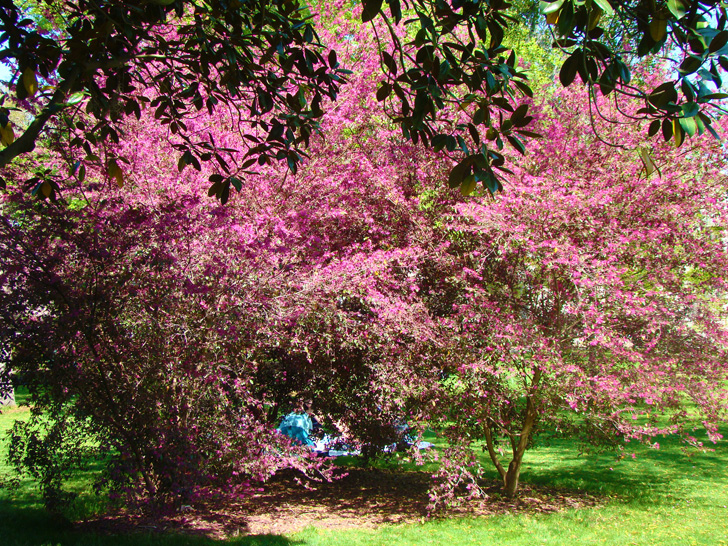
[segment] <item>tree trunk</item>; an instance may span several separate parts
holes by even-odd
[[[513,458],[510,463],[507,470],[502,465],[494,448],[492,432],[489,427],[485,427],[486,440],[486,444],[490,457],[501,477],[503,481],[503,490],[506,496],[513,499],[517,493],[519,483],[519,479],[525,447],[527,445],[528,437],[525,442],[520,441],[513,446]],[[529,421],[527,416],[526,423],[521,434],[521,439],[525,433],[529,437],[535,420]]]
[[[518,442],[513,449],[513,457],[509,465],[508,470],[503,476],[504,486],[504,493],[509,498],[515,498],[517,495],[522,461],[532,433],[537,420],[538,414],[535,400],[533,395],[528,395],[527,400],[525,418]],[[532,393],[539,383],[541,378],[541,370],[537,369],[532,380]]]
[[[520,474],[523,458],[538,418],[538,410],[534,395],[542,376],[541,369],[536,369],[532,381],[531,394],[527,397],[527,401],[524,421],[520,434],[513,434],[504,429],[500,429],[510,437],[513,456],[507,470],[503,466],[496,451],[493,433],[489,422],[484,428],[487,450],[492,461],[503,481],[503,492],[509,498],[516,498],[518,490]],[[493,424],[497,427],[497,423],[493,420]]]
[[[12,386],[4,387],[0,386],[0,407],[7,406],[12,406],[16,405],[14,390]]]
[[[509,465],[508,470],[503,478],[504,484],[504,493],[509,498],[516,498],[519,484],[520,471],[522,464],[522,459],[517,460],[514,458]]]

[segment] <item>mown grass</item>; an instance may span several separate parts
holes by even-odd
[[[659,438],[660,449],[651,449],[641,445],[627,446],[630,454],[619,462],[613,454],[579,455],[573,444],[566,440],[554,441],[529,453],[522,476],[524,482],[585,491],[603,496],[604,504],[598,507],[543,515],[517,514],[486,518],[433,521],[418,525],[392,526],[376,530],[336,531],[309,529],[295,536],[303,544],[312,546],[340,544],[363,545],[481,544],[514,546],[542,544],[557,545],[681,545],[728,546],[728,444],[721,441],[712,452],[685,454],[677,438]]]
[[[677,438],[659,438],[660,449],[627,444],[628,452],[634,451],[636,458],[630,456],[618,461],[613,454],[580,454],[571,441],[555,440],[528,453],[522,478],[523,482],[585,491],[602,496],[605,501],[601,506],[552,514],[506,514],[494,517],[434,520],[418,524],[383,526],[377,529],[332,530],[311,528],[290,536],[244,536],[221,541],[199,536],[183,536],[172,534],[137,534],[121,536],[102,536],[74,531],[63,521],[49,516],[43,509],[36,489],[27,481],[16,491],[0,490],[0,543],[4,546],[85,545],[171,545],[208,546],[216,545],[271,546],[387,545],[392,546],[439,544],[478,544],[520,546],[544,544],[555,545],[675,546],[692,545],[728,546],[728,441],[712,447],[715,451],[685,455]],[[104,508],[103,500],[84,493],[66,510],[71,518],[82,519]],[[23,407],[0,414],[0,430],[7,430],[15,419],[27,417],[28,409]],[[80,475],[76,484],[80,491],[90,478]],[[7,475],[9,470],[2,461],[0,475]],[[0,442],[4,450],[5,437]]]

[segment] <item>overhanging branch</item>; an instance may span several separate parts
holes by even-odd
[[[14,140],[12,144],[0,151],[0,168],[4,167],[21,154],[33,151],[35,149],[36,141],[39,135],[44,128],[49,119],[65,107],[64,103],[68,92],[75,82],[80,71],[76,69],[59,85],[46,106],[27,128],[20,137]]]

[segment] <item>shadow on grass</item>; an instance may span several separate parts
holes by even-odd
[[[235,546],[295,546],[303,543],[278,535],[257,535],[233,537],[225,540],[219,540],[200,535],[183,534],[168,532],[149,532],[142,528],[119,534],[98,533],[75,529],[68,521],[50,515],[40,508],[23,508],[14,503],[0,501],[0,542],[4,546],[131,546],[212,546],[220,545]]]
[[[728,478],[725,472],[725,462],[728,455],[728,443],[724,440],[714,445],[705,439],[704,446],[708,451],[700,452],[693,448],[686,448],[677,436],[655,438],[660,445],[659,449],[653,449],[641,444],[625,444],[624,458],[619,460],[616,452],[579,455],[575,444],[567,440],[553,440],[549,445],[536,451],[531,459],[526,459],[522,480],[525,482],[618,497],[625,501],[639,504],[661,502],[671,494],[679,496],[687,482],[710,482],[714,484],[724,483],[728,487]],[[728,437],[728,429],[720,431]]]

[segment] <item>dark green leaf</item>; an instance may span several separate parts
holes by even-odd
[[[466,142],[465,141],[461,136],[457,136],[456,138],[459,146],[461,150],[462,150],[465,155],[469,154],[469,149]]]
[[[659,120],[655,120],[650,123],[648,130],[648,137],[652,137],[657,134],[660,130],[660,128],[661,124]]]
[[[704,95],[700,98],[705,101],[714,100],[720,100],[728,98],[728,93],[713,93],[705,95]]]
[[[699,111],[699,105],[694,102],[689,102],[682,105],[683,118],[688,118],[693,117],[697,115]]]
[[[543,138],[542,134],[527,130],[518,128],[514,131],[521,135],[531,138]]]
[[[559,77],[562,86],[567,87],[572,84],[576,76],[581,57],[581,50],[577,50],[570,56],[566,59],[560,70]]]
[[[492,194],[496,193],[503,190],[502,184],[500,182],[492,171],[487,171],[484,175],[482,179],[484,187]]]
[[[500,46],[504,38],[504,30],[502,26],[497,23],[495,19],[491,19],[488,23],[488,27],[490,34],[490,39],[489,50],[492,50]]]
[[[459,187],[465,178],[465,177],[469,175],[471,171],[472,159],[470,155],[456,165],[451,171],[449,175],[448,184],[451,189]]]
[[[402,13],[401,9],[400,0],[388,0],[388,4],[390,9],[390,12],[396,23],[399,23],[402,17]]]
[[[619,75],[621,79],[625,84],[629,84],[631,80],[631,72],[627,64],[620,60],[616,60],[615,65],[619,71]]]
[[[703,59],[694,55],[690,55],[682,62],[678,70],[681,74],[686,75],[691,74],[698,70],[702,66]]]
[[[609,95],[615,88],[615,79],[613,73],[612,64],[606,69],[604,70],[601,76],[598,81],[601,93],[605,96]]]
[[[705,128],[706,129],[710,132],[713,137],[719,140],[720,140],[720,138],[716,131],[713,129],[710,118],[706,115],[702,113],[698,115],[702,121]]]
[[[480,107],[474,112],[472,120],[475,125],[479,125],[483,123],[485,121],[486,113],[486,108],[484,107]]]
[[[513,147],[519,152],[523,155],[525,155],[526,150],[525,146],[521,140],[514,136],[508,135],[507,134],[506,138],[511,145]]]
[[[391,94],[392,90],[392,86],[387,82],[382,82],[379,88],[376,93],[376,97],[379,102],[386,100]]]
[[[476,146],[480,144],[480,136],[477,129],[476,128],[471,122],[469,125],[468,123],[468,130]]]
[[[681,89],[683,93],[688,101],[695,101],[695,92],[691,83],[688,79],[683,79],[681,85]]]
[[[383,62],[389,71],[395,77],[397,73],[397,64],[391,54],[384,49],[381,53]]]
[[[665,82],[653,90],[648,96],[648,101],[657,108],[663,108],[670,102],[677,102],[677,93],[674,87],[674,82]]]
[[[697,126],[694,117],[684,117],[679,119],[679,123],[683,131],[690,136],[694,136],[697,130]]]
[[[560,11],[557,26],[559,34],[563,36],[569,36],[574,26],[574,8],[571,1],[567,0]]]
[[[706,47],[704,42],[702,38],[695,38],[688,41],[689,45],[692,52],[698,55],[702,55],[705,51]]]
[[[28,92],[26,88],[22,81],[18,81],[16,85],[16,94],[18,101],[22,101],[26,99],[28,96]]]
[[[484,43],[488,37],[488,29],[486,19],[482,16],[478,16],[474,22],[475,29],[478,36]]]
[[[226,180],[222,185],[220,192],[220,201],[222,205],[226,204],[229,198],[230,186],[230,181]]]
[[[382,6],[383,0],[363,0],[362,22],[366,23],[374,19],[380,11]]]
[[[512,82],[523,94],[530,98],[533,98],[533,93],[531,89],[528,85],[523,82],[516,80]]]
[[[231,184],[233,185],[235,189],[239,192],[242,190],[242,181],[237,178],[233,176],[232,175],[229,179]]]
[[[518,128],[527,126],[534,118],[531,116],[526,116],[514,122],[513,123],[514,127]]]
[[[215,196],[216,197],[218,196],[222,186],[220,182],[219,181],[215,181],[210,187],[208,191],[208,196],[211,197]]]
[[[637,50],[637,56],[641,57],[645,56],[650,53],[657,44],[652,37],[650,32],[648,28],[645,28],[643,36],[638,45]]]
[[[511,120],[514,125],[518,125],[518,121],[525,117],[528,111],[528,104],[522,104],[518,106],[511,116]]]

